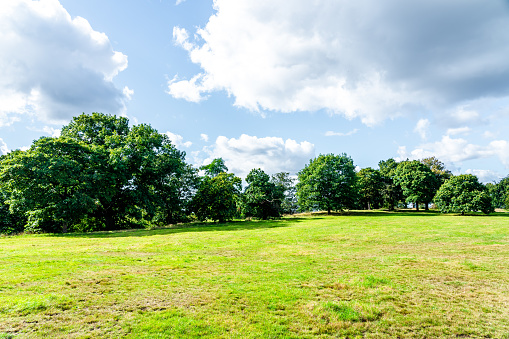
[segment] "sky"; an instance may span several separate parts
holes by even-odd
[[[253,168],[260,168],[270,174],[283,171],[295,174],[319,154],[348,154],[359,168],[378,168],[378,161],[390,158],[401,160],[436,156],[455,174],[466,173],[475,174],[484,182],[497,181],[509,174],[509,4],[506,0],[368,0],[358,1],[336,0],[50,0],[0,0],[0,155],[15,149],[27,149],[40,136],[58,136],[60,129],[79,114],[97,112],[129,117],[131,124],[145,123],[168,135],[178,149],[186,152],[186,160],[197,167],[222,156],[231,172],[243,177]]]

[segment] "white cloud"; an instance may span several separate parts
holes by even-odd
[[[206,142],[210,141],[209,140],[209,136],[206,134],[200,134],[200,139]]]
[[[486,131],[483,133],[483,137],[489,139],[493,139],[497,137],[498,133],[497,133],[490,131]]]
[[[182,146],[187,148],[191,146],[193,144],[190,141],[184,142],[182,136],[168,131],[168,132],[165,133],[171,141],[177,148]]]
[[[197,81],[202,78],[202,74],[198,74],[190,80],[179,80],[176,75],[172,80],[168,81],[168,89],[167,93],[178,99],[184,99],[188,101],[198,103],[206,98],[202,96],[202,92],[207,91],[203,85],[197,85]]]
[[[42,128],[28,127],[26,128],[29,130],[37,132],[44,132],[44,133],[49,135],[52,137],[59,137],[61,133],[61,129],[52,127],[50,126],[43,126]]]
[[[187,0],[176,0],[176,4],[174,5],[179,5]]]
[[[473,144],[462,138],[451,138],[448,134],[439,141],[420,145],[409,153],[405,146],[400,146],[398,150],[399,157],[395,160],[401,161],[407,159],[422,159],[428,157],[434,156],[446,163],[458,163],[469,160],[493,157],[498,157],[505,166],[509,169],[509,142],[502,140],[491,141],[488,145],[484,146]]]
[[[414,132],[418,133],[420,135],[421,139],[424,139],[424,141],[427,137],[427,131],[430,125],[430,123],[428,119],[420,119],[417,123],[415,129],[414,127]]]
[[[358,132],[359,130],[357,129],[355,129],[345,133],[339,132],[327,131],[325,134],[325,136],[350,136]]]
[[[447,129],[446,135],[452,136],[457,135],[463,134],[467,134],[471,132],[471,128],[467,127],[460,127],[458,128],[451,128]]]
[[[9,151],[9,149],[7,145],[3,140],[4,139],[0,138],[0,154],[4,155],[8,153]]]
[[[245,177],[253,168],[260,168],[269,174],[285,171],[293,174],[302,169],[309,160],[315,156],[315,146],[307,141],[300,142],[290,139],[284,140],[278,137],[268,137],[260,138],[243,134],[238,139],[219,136],[216,140],[215,144],[205,149],[208,154],[208,158],[203,161],[203,163],[210,163],[212,159],[222,157],[230,171],[241,177]]]
[[[504,176],[502,176],[498,173],[491,170],[468,169],[467,169],[465,172],[467,174],[471,174],[477,176],[481,182],[486,183],[490,183],[497,182]]]
[[[261,109],[288,112],[326,109],[349,118],[360,118],[365,124],[372,124],[404,114],[411,114],[423,108],[441,112],[444,108],[461,107],[465,102],[486,97],[506,97],[509,89],[509,8],[504,0],[480,0],[460,1],[419,0],[407,2],[399,0],[333,1],[319,0],[312,2],[305,0],[286,1],[214,0],[216,13],[210,17],[206,26],[196,31],[194,38],[182,28],[174,27],[174,41],[188,51],[192,62],[200,66],[203,71],[189,80],[175,80],[169,84],[169,93],[176,97],[196,102],[205,99],[204,95],[214,91],[224,91],[235,98],[235,105],[257,111]],[[470,118],[463,111],[457,118]]]
[[[0,126],[11,124],[23,114],[35,114],[37,118],[49,122],[66,121],[71,117],[82,112],[101,111],[114,114],[121,112],[133,91],[115,88],[112,80],[118,73],[127,67],[127,55],[114,51],[108,38],[104,33],[94,31],[86,19],[79,17],[72,18],[57,0],[12,0],[0,2],[0,80]]]

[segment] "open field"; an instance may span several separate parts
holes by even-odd
[[[30,235],[0,238],[0,338],[62,337],[69,338],[125,337],[142,338],[391,338],[509,338],[509,213],[466,217],[428,213],[402,213],[361,212],[346,216],[317,215],[286,218],[280,221],[238,222],[223,225],[211,224],[175,229],[70,235]]]

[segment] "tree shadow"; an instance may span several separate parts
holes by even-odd
[[[234,221],[222,223],[204,222],[200,222],[185,224],[172,225],[165,227],[150,229],[135,229],[108,231],[99,231],[87,233],[50,234],[50,236],[56,237],[87,238],[109,238],[132,237],[142,237],[160,235],[165,235],[183,233],[194,232],[198,233],[205,232],[217,232],[267,229],[285,227],[291,227],[293,224],[302,222],[309,218],[292,217],[274,220],[250,220]]]

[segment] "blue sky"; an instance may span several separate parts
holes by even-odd
[[[244,177],[251,168],[259,167],[271,174],[280,171],[297,172],[312,158],[322,153],[347,153],[358,167],[376,167],[380,160],[437,156],[455,173],[473,173],[486,183],[509,174],[509,4],[504,0],[416,0],[316,1],[176,0],[86,0],[14,0],[0,3],[0,154],[19,148],[25,148],[41,135],[58,135],[58,130],[76,115],[95,111],[127,116],[133,124],[146,122],[169,136],[192,164],[198,166],[222,156],[231,171]]]

